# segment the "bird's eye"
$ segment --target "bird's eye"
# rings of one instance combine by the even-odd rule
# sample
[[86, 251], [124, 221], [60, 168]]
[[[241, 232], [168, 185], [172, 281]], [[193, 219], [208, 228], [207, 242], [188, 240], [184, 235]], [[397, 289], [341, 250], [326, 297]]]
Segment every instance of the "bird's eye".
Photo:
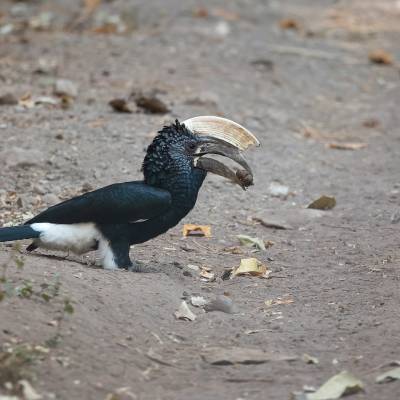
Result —
[[196, 148], [197, 147], [195, 142], [189, 142], [187, 146], [187, 149], [191, 151], [194, 151]]

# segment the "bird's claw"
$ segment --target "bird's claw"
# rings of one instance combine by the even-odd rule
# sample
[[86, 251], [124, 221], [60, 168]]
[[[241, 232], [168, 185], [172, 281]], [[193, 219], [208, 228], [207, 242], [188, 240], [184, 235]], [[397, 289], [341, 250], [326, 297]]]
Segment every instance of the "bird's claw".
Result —
[[137, 262], [132, 262], [131, 265], [126, 268], [128, 271], [133, 272], [134, 272], [138, 273], [143, 271], [142, 266], [142, 264]]

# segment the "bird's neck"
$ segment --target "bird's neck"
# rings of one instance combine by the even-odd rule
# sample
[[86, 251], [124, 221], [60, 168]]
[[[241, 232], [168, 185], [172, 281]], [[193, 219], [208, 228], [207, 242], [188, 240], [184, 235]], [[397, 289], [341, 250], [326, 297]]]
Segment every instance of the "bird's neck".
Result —
[[192, 209], [196, 203], [199, 190], [206, 176], [206, 172], [200, 169], [194, 168], [190, 174], [182, 176], [181, 174], [174, 176], [169, 179], [168, 185], [163, 185], [162, 189], [168, 190], [171, 194], [171, 207], [163, 214], [155, 218], [142, 222], [130, 224], [130, 245], [144, 242], [166, 232], [171, 228], [177, 225], [181, 219], [185, 217]]

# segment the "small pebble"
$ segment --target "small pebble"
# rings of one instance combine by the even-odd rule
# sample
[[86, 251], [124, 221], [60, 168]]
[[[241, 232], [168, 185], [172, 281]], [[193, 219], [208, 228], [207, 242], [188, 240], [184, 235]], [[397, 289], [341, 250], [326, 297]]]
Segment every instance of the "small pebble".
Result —
[[214, 311], [219, 311], [230, 314], [237, 312], [232, 300], [228, 297], [223, 295], [219, 295], [221, 296], [218, 296], [213, 300], [205, 306], [205, 310], [209, 312]]

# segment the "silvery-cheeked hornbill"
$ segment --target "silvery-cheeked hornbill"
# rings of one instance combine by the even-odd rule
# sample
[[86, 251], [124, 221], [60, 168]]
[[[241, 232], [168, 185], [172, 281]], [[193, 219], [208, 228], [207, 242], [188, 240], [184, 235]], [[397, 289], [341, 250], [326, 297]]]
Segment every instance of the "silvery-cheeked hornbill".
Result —
[[[64, 250], [80, 254], [99, 249], [102, 267], [109, 269], [134, 267], [128, 254], [131, 245], [144, 242], [166, 232], [188, 214], [196, 203], [198, 192], [208, 172], [212, 172], [230, 179], [244, 188], [252, 184], [252, 172], [240, 151], [253, 144], [258, 145], [258, 141], [249, 131], [232, 121], [217, 117], [195, 117], [181, 124], [177, 122], [160, 130], [148, 148], [143, 163], [144, 180], [113, 184], [54, 205], [20, 226], [0, 228], [0, 242], [32, 238], [33, 241], [26, 250], [31, 251], [39, 247], [55, 250]], [[212, 158], [203, 157], [207, 154], [218, 154], [229, 158], [241, 165], [245, 169], [234, 172], [224, 164]]]

